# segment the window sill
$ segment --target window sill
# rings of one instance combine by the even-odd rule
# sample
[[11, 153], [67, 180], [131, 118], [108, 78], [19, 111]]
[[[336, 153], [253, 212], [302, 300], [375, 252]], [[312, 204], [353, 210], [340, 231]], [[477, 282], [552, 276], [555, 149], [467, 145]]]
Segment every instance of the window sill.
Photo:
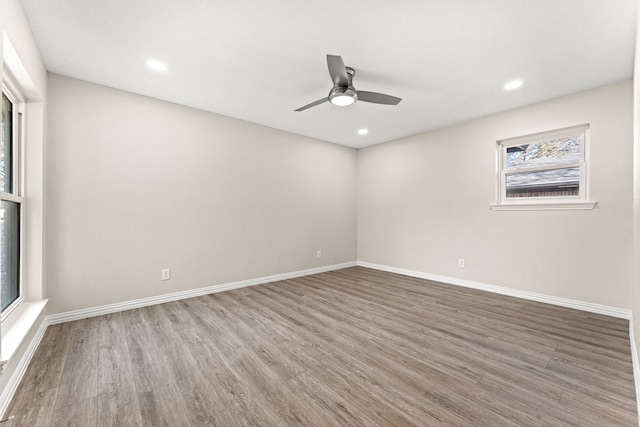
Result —
[[43, 300], [32, 302], [24, 302], [17, 307], [2, 323], [1, 328], [1, 348], [0, 365], [3, 371], [26, 338], [38, 319], [45, 309], [48, 300]]
[[490, 210], [501, 211], [529, 211], [552, 210], [589, 210], [594, 209], [597, 204], [595, 201], [564, 201], [566, 202], [526, 203], [510, 203], [494, 204], [490, 205]]

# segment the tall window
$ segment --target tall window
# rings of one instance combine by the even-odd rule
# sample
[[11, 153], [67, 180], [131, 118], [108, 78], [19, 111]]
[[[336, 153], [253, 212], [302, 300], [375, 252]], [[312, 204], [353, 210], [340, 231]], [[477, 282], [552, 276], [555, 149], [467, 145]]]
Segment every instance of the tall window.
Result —
[[0, 149], [0, 278], [1, 285], [0, 292], [0, 303], [2, 313], [19, 300], [20, 296], [20, 227], [21, 207], [23, 200], [20, 189], [20, 161], [19, 156], [22, 115], [19, 111], [19, 104], [9, 91], [2, 90], [2, 105]]
[[529, 204], [563, 202], [578, 202], [587, 200], [587, 148], [588, 125], [574, 127], [498, 141], [499, 180], [498, 185], [498, 204]]

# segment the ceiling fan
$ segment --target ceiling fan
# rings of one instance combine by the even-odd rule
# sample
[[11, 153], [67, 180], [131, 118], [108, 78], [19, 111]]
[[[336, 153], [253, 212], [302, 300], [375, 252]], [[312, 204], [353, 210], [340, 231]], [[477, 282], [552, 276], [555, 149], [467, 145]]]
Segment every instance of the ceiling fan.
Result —
[[402, 99], [394, 96], [373, 92], [363, 91], [359, 91], [355, 89], [352, 81], [356, 71], [353, 68], [345, 66], [341, 56], [335, 55], [327, 55], [327, 62], [330, 75], [334, 85], [327, 97], [318, 100], [297, 109], [294, 111], [302, 111], [328, 101], [333, 104], [339, 106], [345, 106], [350, 105], [357, 101], [361, 101], [380, 104], [393, 105], [397, 105]]

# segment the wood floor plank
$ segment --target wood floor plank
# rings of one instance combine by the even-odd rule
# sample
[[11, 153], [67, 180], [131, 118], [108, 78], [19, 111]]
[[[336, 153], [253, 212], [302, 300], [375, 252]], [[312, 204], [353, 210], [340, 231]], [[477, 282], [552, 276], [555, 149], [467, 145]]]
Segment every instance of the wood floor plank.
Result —
[[93, 397], [56, 410], [53, 415], [50, 425], [52, 427], [69, 427], [74, 426], [81, 427], [93, 427], [97, 425], [97, 398]]
[[[40, 394], [48, 390], [56, 389], [59, 385], [70, 343], [71, 337], [75, 324], [70, 324], [49, 326], [38, 349], [35, 354], [15, 396], [14, 400], [20, 400], [23, 396], [27, 398], [32, 398], [34, 394]], [[7, 413], [11, 414], [11, 407]]]
[[[239, 340], [244, 341], [244, 346], [250, 348], [253, 353], [260, 358], [263, 363], [274, 373], [284, 380], [291, 378], [307, 370], [308, 368], [297, 362], [289, 353], [284, 352], [278, 348], [277, 343], [282, 343], [283, 337], [279, 335], [274, 339], [272, 334], [264, 334], [256, 331], [256, 324], [254, 320], [245, 318], [239, 316], [233, 323], [228, 326], [235, 333]], [[244, 305], [248, 310], [252, 311], [257, 308], [252, 302], [248, 301], [242, 293], [233, 292], [228, 296], [240, 305]], [[262, 313], [268, 314], [268, 310], [261, 306]], [[271, 320], [268, 325], [274, 324]]]
[[[496, 411], [485, 402], [480, 401], [476, 396], [482, 392], [476, 394], [471, 392], [475, 387], [460, 387], [453, 383], [444, 384], [439, 383], [426, 393], [424, 397], [430, 404], [434, 404], [447, 409], [447, 413], [455, 414], [459, 418], [464, 420], [464, 425], [474, 426], [475, 427], [484, 426], [489, 427], [513, 424], [518, 425], [517, 419], [522, 420], [522, 414], [510, 408], [506, 417]], [[530, 417], [524, 425], [530, 425], [531, 422], [540, 421]]]
[[[519, 377], [516, 372], [513, 379], [488, 375], [479, 382], [480, 386], [499, 396], [509, 402], [516, 402], [516, 404], [527, 406], [531, 414], [539, 416], [549, 417], [556, 421], [552, 424], [566, 424], [574, 426], [579, 426], [583, 424], [582, 416], [577, 412], [573, 414], [570, 408], [565, 408], [559, 403], [562, 393], [562, 389], [559, 394], [554, 390], [548, 390], [539, 382], [532, 384], [525, 381], [518, 382], [514, 381]], [[543, 422], [537, 425], [545, 425]]]
[[258, 423], [253, 422], [248, 418], [244, 412], [232, 407], [228, 407], [228, 408], [215, 414], [214, 417], [205, 424], [195, 425], [193, 427], [249, 427], [253, 425], [261, 425]]
[[[422, 413], [421, 408], [414, 405], [408, 406], [404, 400], [398, 400], [380, 385], [371, 387], [371, 380], [362, 378], [358, 372], [354, 372], [348, 367], [333, 364], [321, 367], [312, 371], [315, 377], [335, 390], [342, 396], [354, 399], [350, 401], [345, 400], [343, 404], [348, 403], [350, 408], [364, 408], [364, 414], [369, 421], [364, 425], [390, 426], [433, 425], [434, 420]], [[404, 396], [409, 400], [412, 396]]]
[[333, 420], [333, 425], [348, 426], [356, 427], [366, 425], [369, 420], [363, 411], [359, 398], [357, 404], [348, 401], [350, 398], [356, 401], [356, 398], [351, 397], [349, 393], [342, 393], [332, 384], [328, 384], [317, 377], [311, 372], [307, 371], [289, 380], [289, 382], [297, 394], [306, 394], [311, 401], [319, 408], [332, 416]]
[[133, 371], [127, 343], [123, 318], [121, 313], [115, 313], [100, 317], [99, 363], [98, 382], [97, 418], [99, 426], [125, 425], [130, 426], [140, 426], [142, 422], [133, 375]]
[[185, 407], [181, 404], [181, 400], [179, 394], [171, 383], [151, 391], [142, 393], [137, 397], [140, 403], [142, 424], [145, 426], [162, 427], [191, 427]]
[[[175, 302], [182, 308], [183, 312], [191, 318], [191, 324], [203, 339], [202, 341], [192, 335], [183, 337], [187, 340], [193, 340], [205, 345], [211, 344], [215, 345], [216, 352], [226, 352], [238, 347], [243, 344], [235, 338], [235, 336], [227, 334], [224, 327], [226, 322], [232, 319], [232, 315], [220, 304], [208, 304], [207, 302], [216, 295], [212, 295]], [[183, 322], [188, 323], [185, 318]]]
[[[388, 319], [402, 320], [408, 327], [417, 329], [421, 328], [424, 333], [434, 337], [441, 341], [451, 340], [467, 347], [471, 342], [475, 343], [485, 358], [487, 352], [493, 352], [497, 358], [506, 355], [523, 359], [538, 366], [546, 366], [551, 358], [550, 355], [536, 350], [530, 346], [526, 349], [515, 346], [504, 340], [491, 340], [489, 336], [483, 335], [478, 328], [471, 327], [465, 322], [456, 322], [447, 317], [430, 318], [431, 324], [425, 322], [421, 319], [411, 314], [396, 312], [391, 316], [387, 316]], [[376, 325], [377, 320], [386, 315], [377, 311], [373, 314], [366, 314], [362, 315], [368, 324]], [[382, 325], [378, 325], [374, 332], [378, 337], [383, 334]], [[400, 339], [397, 331], [389, 335], [391, 341]], [[398, 345], [409, 348], [413, 347], [410, 342], [398, 343]], [[331, 302], [333, 306], [340, 306], [341, 298]], [[349, 312], [348, 307], [343, 309], [345, 313]], [[373, 311], [369, 305], [366, 311]], [[333, 316], [340, 315], [333, 312]], [[417, 337], [413, 334], [413, 340]]]
[[[319, 361], [333, 360], [335, 363], [348, 364], [349, 360], [361, 366], [382, 376], [385, 380], [390, 381], [401, 377], [403, 381], [403, 386], [414, 387], [414, 392], [420, 394], [427, 390], [441, 373], [435, 362], [435, 358], [431, 359], [428, 354], [424, 353], [417, 356], [407, 355], [402, 351], [395, 351], [396, 347], [392, 349], [386, 342], [379, 340], [368, 332], [359, 332], [356, 326], [351, 327], [343, 322], [336, 323], [329, 312], [323, 320], [316, 322], [316, 333], [320, 328], [324, 334], [315, 334], [325, 342], [324, 346], [335, 349], [332, 353], [324, 355]], [[314, 308], [314, 313], [320, 313], [324, 310], [309, 300], [292, 299], [292, 305], [302, 304], [306, 307]], [[263, 293], [262, 304], [267, 304], [268, 293]], [[377, 357], [370, 355], [385, 355], [381, 364]], [[282, 297], [285, 293], [280, 289], [277, 296]], [[315, 366], [314, 362], [309, 362], [311, 366]], [[423, 380], [430, 377], [430, 381]], [[281, 305], [279, 309], [285, 309]], [[466, 373], [462, 376], [467, 377]]]
[[228, 394], [228, 399], [232, 403], [228, 409], [220, 412], [220, 416], [228, 416], [233, 417], [236, 423], [243, 426], [276, 426], [280, 425], [285, 426], [287, 424], [278, 414], [274, 406], [269, 404], [263, 395], [251, 384], [243, 380], [232, 385], [223, 391]]
[[[49, 421], [54, 409], [58, 390], [71, 340], [71, 336], [76, 323], [69, 323], [50, 326], [47, 330], [38, 349], [35, 354], [12, 401], [5, 414], [6, 417], [14, 416], [18, 419], [14, 425], [46, 425]], [[36, 409], [30, 405], [33, 401], [42, 402]]]
[[295, 394], [293, 390], [252, 351], [242, 348], [234, 356], [234, 367], [243, 379], [240, 383], [236, 383], [231, 389], [235, 396], [234, 406], [241, 408], [245, 411], [260, 414], [278, 425], [322, 426], [331, 425], [326, 415]]
[[[376, 329], [370, 329], [366, 323], [355, 322], [350, 326], [333, 307], [325, 305], [317, 305], [313, 301], [297, 299], [289, 294], [293, 305], [301, 304], [314, 309], [314, 313], [325, 313], [327, 317], [316, 323], [327, 326], [325, 337], [332, 331], [337, 332], [333, 338], [340, 340], [342, 344], [338, 344], [329, 339], [327, 344], [337, 348], [341, 347], [345, 353], [357, 352], [359, 358], [363, 348], [354, 348], [354, 343], [363, 346], [373, 346], [371, 353], [376, 354], [392, 347], [401, 351], [392, 351], [385, 353], [385, 363], [377, 367], [380, 373], [384, 373], [388, 368], [390, 377], [397, 377], [405, 369], [402, 364], [411, 366], [407, 369], [411, 372], [422, 373], [430, 378], [437, 378], [443, 371], [439, 364], [440, 358], [433, 356], [435, 341], [422, 342], [430, 351], [424, 352], [415, 347], [415, 343], [423, 339], [422, 334], [414, 333], [410, 336], [414, 339], [408, 339], [405, 330], [396, 330], [394, 334], [388, 334]], [[462, 380], [471, 379], [476, 381], [483, 373], [473, 372], [473, 365], [467, 368], [448, 372], [449, 375], [454, 374]], [[278, 293], [278, 298], [283, 296], [287, 293], [280, 289]], [[432, 385], [423, 383], [421, 387], [429, 387]], [[369, 364], [371, 366], [376, 363], [374, 358]], [[335, 318], [341, 319], [339, 323], [335, 323]], [[425, 389], [417, 391], [422, 394]], [[265, 290], [264, 297], [263, 302], [267, 295]], [[383, 335], [386, 339], [380, 340]], [[359, 329], [365, 333], [359, 333]]]
[[571, 362], [590, 369], [594, 369], [604, 373], [608, 372], [624, 379], [634, 377], [633, 366], [630, 356], [628, 359], [615, 352], [608, 350], [606, 352], [600, 351], [601, 349], [590, 346], [582, 347], [565, 344], [560, 344], [556, 351], [555, 357], [563, 359], [567, 359]]
[[197, 365], [189, 347], [185, 346], [181, 339], [175, 334], [165, 305], [150, 306], [145, 310], [147, 322], [152, 325], [154, 338], [157, 351], [163, 354], [166, 361], [165, 374], [171, 381], [186, 411], [190, 425], [202, 425], [210, 422], [216, 413], [226, 409], [227, 404], [216, 391], [216, 384], [211, 382], [206, 374], [197, 369]]
[[562, 395], [559, 403], [564, 407], [571, 408], [571, 412], [576, 419], [580, 419], [582, 426], [636, 426], [638, 425], [638, 420], [635, 411], [620, 411], [596, 398], [588, 396], [569, 390], [565, 390]]
[[[50, 425], [52, 416], [54, 412], [55, 403], [58, 391], [56, 387], [42, 392], [36, 393], [31, 396], [29, 401], [24, 400], [15, 400], [15, 404], [11, 410], [6, 412], [5, 417], [13, 416], [14, 418], [10, 423], [4, 424], [0, 424], [2, 427], [19, 426], [45, 427]], [[27, 396], [23, 395], [22, 398], [23, 399]], [[37, 401], [37, 405], [32, 404]]]
[[324, 426], [550, 426], [622, 426], [638, 424], [632, 361], [626, 320], [368, 269], [355, 267], [117, 313], [49, 327], [6, 414], [16, 416], [7, 427], [64, 425], [101, 426]]
[[131, 400], [127, 400], [119, 394], [114, 394], [110, 395], [99, 395], [97, 398], [97, 427], [124, 426], [143, 426], [140, 407], [137, 394]]
[[580, 386], [584, 388], [590, 388], [595, 391], [601, 391], [597, 394], [606, 394], [607, 396], [618, 397], [635, 395], [635, 388], [631, 379], [625, 381], [608, 376], [606, 372], [600, 373], [593, 369], [586, 369], [566, 362], [562, 360], [552, 360], [549, 364], [546, 370], [556, 376], [560, 381], [565, 378], [578, 378]]
[[87, 400], [92, 399], [94, 406], [97, 393], [97, 385], [99, 364], [98, 355], [100, 318], [96, 317], [87, 319], [76, 321], [71, 337], [66, 359], [57, 394], [55, 414]]
[[[206, 319], [208, 308], [201, 298], [194, 298], [164, 305], [169, 314], [168, 320], [175, 325], [174, 331], [177, 339], [181, 340], [184, 347], [189, 349], [195, 364], [194, 368], [204, 373], [213, 382], [228, 386], [241, 380], [229, 366], [226, 353], [238, 348], [241, 344], [233, 335], [228, 333], [221, 322], [212, 322]], [[211, 332], [214, 327], [220, 330], [212, 334]]]
[[158, 389], [171, 383], [171, 379], [167, 374], [167, 361], [163, 354], [157, 351], [157, 347], [155, 343], [154, 337], [144, 315], [145, 309], [134, 309], [122, 313], [123, 320], [131, 362], [133, 373], [133, 378], [137, 393], [139, 394]]

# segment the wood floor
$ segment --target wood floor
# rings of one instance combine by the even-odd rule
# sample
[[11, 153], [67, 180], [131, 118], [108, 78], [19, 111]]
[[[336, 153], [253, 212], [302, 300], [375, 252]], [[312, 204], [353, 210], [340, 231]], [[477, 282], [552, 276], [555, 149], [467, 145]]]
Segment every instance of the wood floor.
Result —
[[32, 426], [320, 426], [638, 426], [627, 320], [623, 320], [356, 267], [108, 315], [49, 327], [6, 415], [16, 416], [1, 427]]

